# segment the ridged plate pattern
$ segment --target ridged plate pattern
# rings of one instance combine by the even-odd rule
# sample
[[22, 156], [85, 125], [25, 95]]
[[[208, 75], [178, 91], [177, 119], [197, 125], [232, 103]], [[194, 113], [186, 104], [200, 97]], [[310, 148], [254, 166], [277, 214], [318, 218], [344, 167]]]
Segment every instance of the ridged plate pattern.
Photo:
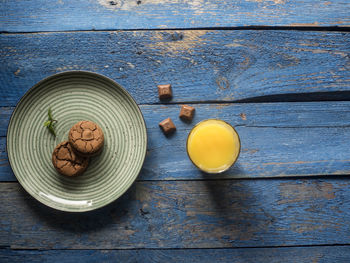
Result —
[[[41, 81], [28, 91], [20, 101], [14, 111], [9, 124], [7, 138], [7, 150], [11, 166], [16, 177], [26, 191], [39, 201], [53, 208], [65, 211], [77, 212], [92, 210], [106, 205], [115, 200], [125, 192], [135, 180], [141, 169], [146, 154], [147, 140], [146, 126], [141, 112], [133, 98], [120, 86], [110, 79], [95, 73], [80, 71], [72, 71], [54, 75]], [[73, 124], [81, 120], [90, 120], [99, 124], [105, 134], [105, 145], [102, 153], [92, 159], [87, 170], [83, 175], [73, 178], [62, 176], [56, 172], [51, 162], [51, 157], [53, 150], [57, 144], [67, 139], [68, 133]], [[56, 128], [57, 137], [52, 136], [43, 124], [47, 118], [47, 109], [52, 107], [53, 117], [58, 120]]]

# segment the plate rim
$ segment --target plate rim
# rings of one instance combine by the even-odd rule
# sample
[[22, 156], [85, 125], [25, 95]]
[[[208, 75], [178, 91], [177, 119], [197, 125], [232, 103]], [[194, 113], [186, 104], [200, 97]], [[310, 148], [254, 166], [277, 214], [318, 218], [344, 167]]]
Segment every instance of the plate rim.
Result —
[[[77, 213], [82, 213], [96, 210], [104, 207], [114, 202], [127, 192], [137, 179], [141, 171], [145, 161], [147, 153], [148, 140], [147, 127], [144, 116], [139, 106], [136, 101], [133, 97], [124, 87], [114, 80], [102, 74], [90, 71], [84, 70], [67, 70], [69, 71], [64, 71], [50, 75], [42, 79], [31, 87], [24, 93], [16, 104], [14, 109], [10, 117], [6, 131], [6, 151], [10, 167], [18, 182], [25, 191], [38, 202], [53, 209], [66, 212]], [[29, 96], [32, 91], [45, 82], [49, 80], [58, 76], [70, 74], [76, 74], [85, 74], [90, 75], [104, 79], [103, 78], [111, 82], [123, 91], [133, 102], [136, 106], [137, 111], [140, 113], [144, 129], [145, 140], [145, 149], [143, 154], [140, 168], [137, 172], [137, 176], [133, 179], [128, 187], [109, 201], [102, 205], [93, 208], [87, 207], [83, 209], [74, 210], [70, 209], [66, 209], [66, 207], [61, 207], [50, 205], [55, 202], [47, 202], [43, 200], [38, 199], [35, 194], [28, 191], [26, 187], [17, 176], [13, 170], [10, 155], [8, 150], [9, 140], [8, 135], [11, 123], [18, 108], [23, 102], [25, 98]]]

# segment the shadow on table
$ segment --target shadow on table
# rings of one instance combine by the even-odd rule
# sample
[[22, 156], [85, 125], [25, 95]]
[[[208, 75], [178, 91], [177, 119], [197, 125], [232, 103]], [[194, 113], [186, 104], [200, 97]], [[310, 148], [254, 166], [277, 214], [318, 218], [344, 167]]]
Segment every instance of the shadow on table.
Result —
[[85, 233], [97, 231], [108, 227], [111, 223], [116, 224], [127, 221], [130, 216], [128, 211], [132, 208], [131, 204], [135, 195], [135, 183], [122, 197], [106, 206], [92, 211], [75, 213], [77, 212], [66, 212], [57, 210], [44, 205], [32, 197], [22, 188], [21, 189], [20, 194], [29, 211], [32, 216], [34, 221], [41, 221], [49, 225], [50, 228], [59, 229], [70, 232], [79, 233]]
[[255, 182], [251, 180], [235, 180], [235, 175], [242, 174], [243, 172], [237, 164], [233, 170], [232, 168], [219, 177], [225, 179], [217, 180], [213, 179], [213, 175], [202, 174], [202, 178], [205, 180], [204, 183], [210, 196], [208, 207], [209, 213], [215, 215], [215, 220], [211, 231], [218, 234], [216, 237], [216, 241], [226, 247], [251, 244], [258, 240], [257, 236], [262, 229], [261, 227], [265, 227], [266, 222], [265, 218], [261, 218], [256, 212], [257, 203], [259, 203], [258, 197], [254, 191], [254, 187], [252, 186]]
[[242, 189], [237, 189], [238, 185], [239, 185], [238, 181], [234, 180], [236, 174], [242, 174], [242, 171], [239, 166], [237, 166], [223, 173], [218, 175], [219, 180], [215, 179], [216, 174], [209, 174], [202, 172], [202, 177], [210, 195], [213, 207], [213, 208], [218, 215], [222, 215], [225, 220], [231, 220], [232, 208], [232, 204], [237, 203], [241, 203], [245, 198], [248, 193], [242, 193]]

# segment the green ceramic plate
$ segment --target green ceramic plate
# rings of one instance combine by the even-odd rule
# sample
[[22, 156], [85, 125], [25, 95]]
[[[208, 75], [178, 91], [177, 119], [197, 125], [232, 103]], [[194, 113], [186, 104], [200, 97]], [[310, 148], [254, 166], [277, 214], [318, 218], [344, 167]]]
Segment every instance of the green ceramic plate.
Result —
[[[132, 185], [139, 173], [143, 164], [146, 152], [147, 142], [146, 126], [141, 112], [131, 95], [113, 80], [98, 74], [84, 71], [71, 71], [54, 75], [41, 81], [28, 91], [20, 101], [14, 111], [9, 124], [7, 138], [7, 149], [10, 163], [16, 177], [26, 191], [39, 201], [46, 205], [59, 210], [75, 212], [89, 211], [106, 205], [117, 199]], [[90, 120], [98, 123], [105, 133], [105, 145], [102, 153], [92, 159], [87, 170], [83, 175], [73, 178], [62, 176], [56, 172], [51, 162], [51, 154], [57, 144], [67, 139], [68, 133], [72, 125], [81, 120]], [[43, 124], [47, 118], [47, 109], [52, 107], [53, 117], [58, 120], [56, 127], [57, 138], [50, 134]]]

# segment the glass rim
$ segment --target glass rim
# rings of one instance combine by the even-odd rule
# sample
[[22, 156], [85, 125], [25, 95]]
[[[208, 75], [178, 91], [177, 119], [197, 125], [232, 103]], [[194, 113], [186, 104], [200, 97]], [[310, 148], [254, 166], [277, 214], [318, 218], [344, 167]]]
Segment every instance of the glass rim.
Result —
[[[220, 174], [226, 171], [232, 167], [237, 161], [240, 155], [241, 149], [241, 142], [240, 137], [237, 131], [234, 127], [234, 126], [227, 122], [223, 120], [214, 118], [208, 118], [210, 119], [205, 119], [200, 121], [194, 125], [188, 134], [186, 142], [186, 150], [188, 157], [192, 163], [192, 164], [196, 166], [199, 170], [208, 174]], [[213, 120], [225, 123], [226, 124], [232, 128], [236, 134], [238, 138], [239, 146], [238, 154], [234, 160], [231, 165], [230, 165], [226, 168], [217, 172], [209, 171], [204, 170], [194, 163], [194, 161], [192, 160], [188, 150], [188, 144], [189, 138], [194, 129], [198, 126], [204, 122], [208, 121], [212, 120]]]

